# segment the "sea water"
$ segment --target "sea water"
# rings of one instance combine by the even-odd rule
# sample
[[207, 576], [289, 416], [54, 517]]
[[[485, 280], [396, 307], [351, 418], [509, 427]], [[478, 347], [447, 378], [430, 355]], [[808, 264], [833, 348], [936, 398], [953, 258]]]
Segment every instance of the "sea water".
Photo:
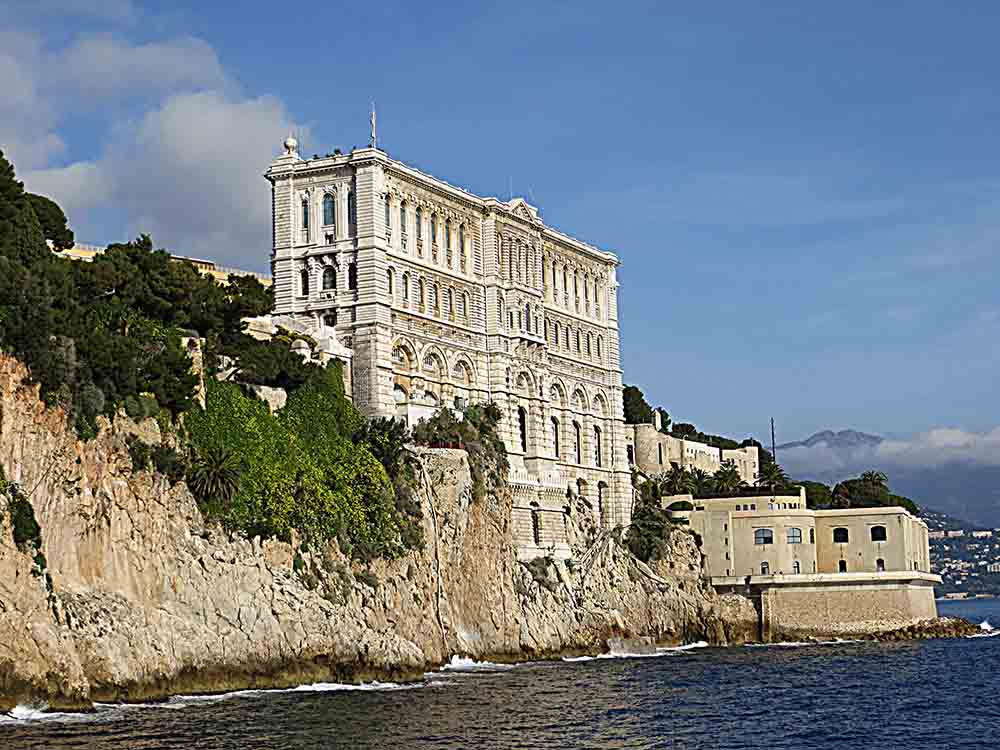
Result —
[[[692, 643], [687, 648], [506, 666], [454, 657], [446, 667], [407, 684], [373, 683], [358, 686], [323, 683], [282, 691], [249, 690], [208, 697], [178, 696], [164, 702], [135, 705], [97, 705], [91, 714], [51, 713], [23, 705], [0, 720], [0, 748], [121, 748], [205, 750], [236, 748], [466, 748], [485, 749], [560, 748], [837, 748], [843, 750], [1000, 748], [1000, 637], [892, 643], [834, 641], [818, 644], [789, 644], [721, 649]], [[974, 622], [1000, 625], [1000, 599], [939, 603], [940, 614], [966, 617]]]

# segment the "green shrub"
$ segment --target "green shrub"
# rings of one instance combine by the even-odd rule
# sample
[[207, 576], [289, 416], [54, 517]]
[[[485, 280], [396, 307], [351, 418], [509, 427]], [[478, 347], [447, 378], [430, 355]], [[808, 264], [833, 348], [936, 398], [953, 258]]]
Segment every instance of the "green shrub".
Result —
[[129, 435], [126, 440], [127, 447], [131, 460], [133, 472], [137, 472], [150, 468], [153, 453], [152, 448], [135, 435]]
[[497, 494], [504, 488], [509, 467], [505, 445], [499, 435], [497, 428], [502, 417], [500, 409], [493, 403], [469, 406], [460, 421], [449, 408], [443, 408], [430, 419], [420, 422], [413, 431], [413, 438], [417, 444], [432, 447], [459, 447], [467, 451], [473, 485], [472, 490], [473, 498], [479, 500], [490, 494]]

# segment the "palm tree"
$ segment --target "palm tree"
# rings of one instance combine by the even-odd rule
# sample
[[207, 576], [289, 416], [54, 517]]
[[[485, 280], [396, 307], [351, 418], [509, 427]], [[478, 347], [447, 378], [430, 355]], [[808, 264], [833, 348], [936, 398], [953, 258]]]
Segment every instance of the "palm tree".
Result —
[[786, 487], [789, 481], [787, 476], [781, 467], [775, 462], [769, 462], [762, 467], [756, 482], [757, 486], [768, 487], [773, 492], [777, 489], [782, 489]]
[[678, 495], [682, 494], [693, 493], [695, 488], [692, 476], [682, 467], [674, 465], [664, 477], [661, 484], [661, 491], [667, 495]]
[[240, 461], [234, 452], [218, 446], [211, 446], [198, 451], [188, 474], [188, 483], [193, 493], [200, 502], [211, 507], [226, 508], [237, 494], [240, 482]]
[[704, 470], [700, 468], [695, 468], [690, 472], [693, 486], [692, 494], [696, 496], [704, 496], [713, 492], [715, 484], [712, 477]]
[[716, 491], [728, 493], [738, 491], [747, 485], [741, 477], [734, 461], [730, 460], [725, 460], [713, 476], [714, 483]]
[[860, 480], [869, 484], [879, 487], [886, 487], [888, 479], [885, 473], [875, 470], [867, 470], [859, 476]]

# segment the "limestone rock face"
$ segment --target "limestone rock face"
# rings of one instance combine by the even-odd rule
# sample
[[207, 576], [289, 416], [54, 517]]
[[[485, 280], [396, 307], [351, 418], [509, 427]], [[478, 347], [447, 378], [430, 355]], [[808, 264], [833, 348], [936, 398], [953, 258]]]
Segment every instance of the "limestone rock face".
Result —
[[8, 479], [19, 483], [32, 504], [41, 529], [46, 571], [14, 544], [4, 499], [0, 506], [0, 707], [27, 700], [47, 700], [54, 706], [85, 706], [95, 700], [140, 700], [178, 693], [289, 685], [318, 680], [406, 679], [460, 654], [480, 659], [519, 659], [557, 654], [606, 651], [610, 642], [738, 641], [747, 637], [745, 622], [756, 622], [752, 605], [742, 597], [719, 598], [699, 581], [700, 553], [690, 535], [678, 530], [669, 540], [670, 558], [653, 569], [632, 558], [612, 533], [577, 528], [576, 564], [537, 561], [530, 566], [517, 563], [510, 527], [511, 498], [508, 493], [473, 503], [467, 454], [456, 450], [421, 450], [424, 548], [396, 561], [376, 561], [365, 569], [344, 557], [333, 543], [323, 551], [286, 543], [233, 537], [205, 523], [186, 486], [149, 471], [133, 472], [125, 437], [138, 433], [149, 443], [161, 439], [152, 419], [138, 426], [123, 416], [101, 423], [97, 439], [79, 442], [59, 409], [46, 409], [19, 361], [0, 354], [0, 463]]

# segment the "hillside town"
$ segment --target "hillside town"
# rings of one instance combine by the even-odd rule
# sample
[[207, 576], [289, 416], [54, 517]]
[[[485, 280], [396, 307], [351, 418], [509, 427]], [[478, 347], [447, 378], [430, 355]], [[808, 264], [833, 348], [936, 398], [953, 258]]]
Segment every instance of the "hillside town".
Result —
[[933, 511], [925, 510], [921, 516], [927, 523], [932, 569], [942, 576], [942, 583], [938, 588], [938, 594], [946, 598], [959, 598], [967, 596], [1000, 595], [1000, 529], [982, 529]]

